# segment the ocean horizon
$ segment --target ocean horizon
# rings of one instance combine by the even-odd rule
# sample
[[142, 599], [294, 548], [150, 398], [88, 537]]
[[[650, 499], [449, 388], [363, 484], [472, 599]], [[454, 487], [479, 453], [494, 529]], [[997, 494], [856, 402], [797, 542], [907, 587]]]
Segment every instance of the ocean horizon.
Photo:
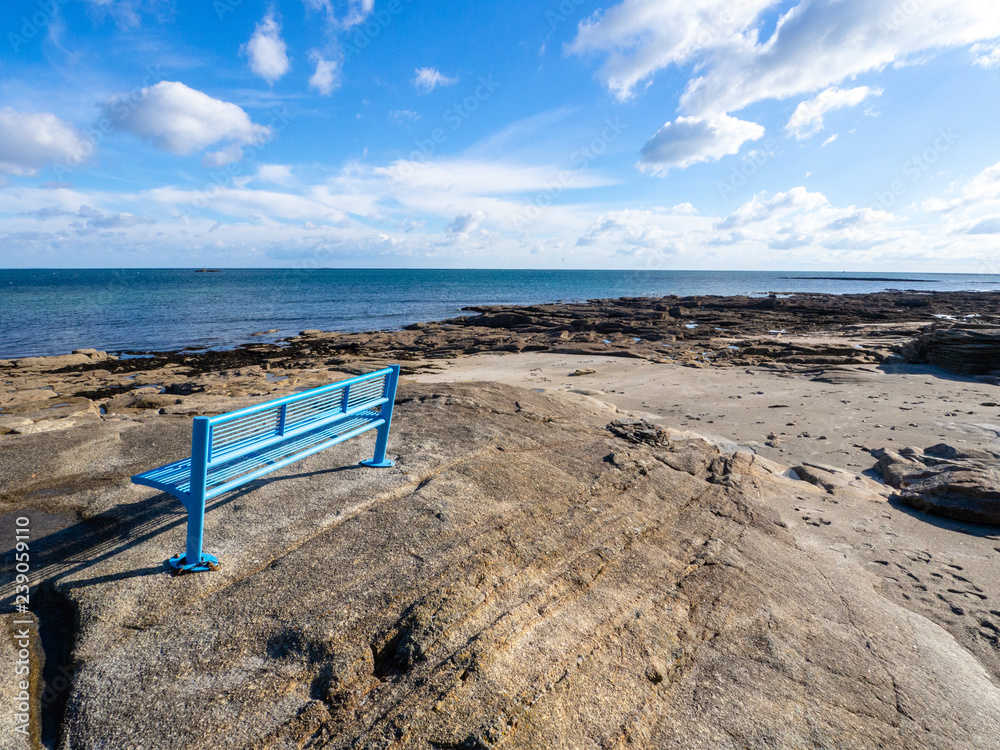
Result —
[[918, 291], [1000, 291], [1000, 275], [797, 271], [665, 271], [418, 269], [226, 269], [201, 274], [192, 269], [0, 269], [0, 359], [64, 354], [78, 348], [94, 348], [124, 355], [154, 351], [226, 349], [252, 342], [274, 342], [307, 329], [346, 331], [394, 330], [412, 323], [459, 317], [467, 306], [509, 304], [524, 305], [624, 297], [710, 295], [760, 295], [772, 293], [870, 293], [895, 289]]

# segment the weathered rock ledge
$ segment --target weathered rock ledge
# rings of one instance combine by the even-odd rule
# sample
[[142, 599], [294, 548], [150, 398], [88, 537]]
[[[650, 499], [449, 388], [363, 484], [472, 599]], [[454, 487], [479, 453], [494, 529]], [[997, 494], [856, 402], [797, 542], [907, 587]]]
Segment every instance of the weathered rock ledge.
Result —
[[[747, 452], [726, 453], [696, 436], [625, 418], [591, 401], [573, 403], [499, 384], [421, 386], [402, 384], [390, 448], [397, 468], [381, 471], [358, 467], [371, 441], [351, 440], [210, 504], [205, 545], [225, 563], [218, 573], [176, 578], [165, 573], [164, 559], [183, 546], [183, 517], [173, 499], [127, 484], [127, 473], [185, 449], [186, 421], [159, 416], [119, 424], [108, 437], [88, 428], [73, 462], [97, 481], [87, 519], [38, 543], [40, 574], [53, 607], [47, 627], [71, 627], [72, 653], [63, 658], [73, 680], [59, 730], [63, 750], [209, 748], [707, 748], [960, 748], [1000, 746], [1000, 650], [969, 651], [956, 642], [964, 626], [930, 618], [900, 597], [898, 583], [839, 549], [806, 544], [782, 514], [800, 504], [856, 504], [874, 515], [888, 506], [868, 485], [818, 467], [799, 467], [804, 481]], [[17, 443], [34, 445], [8, 469], [17, 481], [55, 438], [51, 432], [18, 436]], [[996, 584], [980, 587], [984, 600], [969, 615], [990, 622]]]

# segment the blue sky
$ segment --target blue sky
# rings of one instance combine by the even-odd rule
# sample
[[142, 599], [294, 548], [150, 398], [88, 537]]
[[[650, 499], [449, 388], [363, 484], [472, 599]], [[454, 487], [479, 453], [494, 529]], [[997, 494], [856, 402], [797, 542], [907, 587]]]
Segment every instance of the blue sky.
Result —
[[0, 31], [0, 263], [4, 267], [320, 266], [889, 270], [1000, 273], [1000, 41], [1000, 4], [987, 0], [659, 0], [469, 3], [391, 0], [7, 0]]

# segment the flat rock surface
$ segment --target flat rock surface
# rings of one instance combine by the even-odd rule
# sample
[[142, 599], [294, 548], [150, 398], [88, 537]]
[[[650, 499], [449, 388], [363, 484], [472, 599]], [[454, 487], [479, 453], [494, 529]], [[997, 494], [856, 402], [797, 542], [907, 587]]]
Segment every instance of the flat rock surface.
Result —
[[[183, 546], [184, 517], [177, 502], [149, 490], [118, 485], [122, 472], [156, 465], [160, 439], [183, 453], [184, 430], [163, 415], [112, 424], [102, 440], [127, 440], [134, 449], [111, 451], [106, 482], [116, 501], [36, 543], [51, 632], [60, 616], [72, 649], [61, 657], [74, 675], [59, 729], [61, 748], [490, 748], [963, 748], [1000, 746], [1000, 577], [988, 574], [994, 541], [976, 527], [944, 529], [928, 554], [924, 523], [891, 504], [884, 493], [833, 467], [801, 465], [803, 477], [749, 452], [728, 452], [696, 436], [626, 415], [587, 395], [567, 400], [499, 384], [404, 384], [400, 390], [390, 449], [396, 468], [376, 471], [356, 465], [371, 451], [371, 437], [349, 441], [209, 504], [205, 547], [225, 563], [217, 573], [175, 578], [165, 572], [164, 559]], [[43, 434], [16, 436], [18, 442], [50, 439]], [[11, 473], [28, 471], [25, 455]], [[847, 543], [861, 533], [869, 544]]]

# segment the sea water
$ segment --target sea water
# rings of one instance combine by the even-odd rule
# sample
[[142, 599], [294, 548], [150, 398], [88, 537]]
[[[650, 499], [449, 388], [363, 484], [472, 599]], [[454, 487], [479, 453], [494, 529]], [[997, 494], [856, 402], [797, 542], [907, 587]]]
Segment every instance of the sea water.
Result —
[[[410, 323], [437, 320], [468, 314], [463, 308], [470, 305], [523, 304], [625, 297], [677, 295], [724, 295], [804, 292], [853, 293], [901, 289], [923, 291], [1000, 290], [1000, 275], [789, 272], [492, 270], [224, 269], [217, 273], [199, 273], [192, 269], [48, 270], [0, 270], [0, 358], [61, 354], [80, 348], [95, 348], [118, 353], [231, 347], [254, 341], [277, 341], [306, 329], [357, 331], [397, 329]], [[261, 337], [252, 334], [277, 329]]]

